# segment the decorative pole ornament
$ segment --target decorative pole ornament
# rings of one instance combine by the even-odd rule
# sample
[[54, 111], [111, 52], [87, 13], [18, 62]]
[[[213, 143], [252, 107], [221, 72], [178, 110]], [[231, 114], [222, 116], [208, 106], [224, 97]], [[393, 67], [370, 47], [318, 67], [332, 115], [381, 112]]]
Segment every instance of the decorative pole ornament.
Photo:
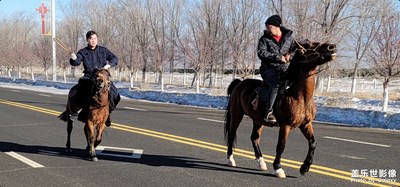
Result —
[[42, 5], [40, 7], [36, 8], [36, 11], [40, 13], [41, 14], [42, 24], [42, 34], [46, 34], [45, 29], [45, 15], [48, 11], [48, 9], [44, 4], [43, 2]]

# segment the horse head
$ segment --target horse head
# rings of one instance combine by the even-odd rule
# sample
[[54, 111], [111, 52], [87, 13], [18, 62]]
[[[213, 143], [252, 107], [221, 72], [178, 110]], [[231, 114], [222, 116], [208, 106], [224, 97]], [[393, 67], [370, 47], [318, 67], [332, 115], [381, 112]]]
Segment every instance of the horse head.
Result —
[[293, 62], [302, 63], [308, 64], [308, 66], [316, 66], [324, 64], [328, 62], [336, 59], [337, 53], [337, 49], [335, 44], [324, 43], [312, 42], [307, 41], [302, 43], [298, 43], [296, 40], [296, 51], [295, 55], [292, 60]]
[[110, 84], [110, 79], [111, 75], [108, 70], [104, 69], [96, 69], [94, 72], [94, 81], [95, 85], [94, 87], [96, 90], [98, 92], [102, 90], [108, 91]]
[[296, 41], [295, 44], [296, 45], [295, 49], [295, 53], [290, 63], [287, 75], [287, 79], [296, 80], [303, 79], [316, 74], [314, 71], [316, 70], [317, 66], [327, 63], [336, 59], [337, 53], [337, 49], [335, 44], [312, 42], [307, 41], [300, 43]]

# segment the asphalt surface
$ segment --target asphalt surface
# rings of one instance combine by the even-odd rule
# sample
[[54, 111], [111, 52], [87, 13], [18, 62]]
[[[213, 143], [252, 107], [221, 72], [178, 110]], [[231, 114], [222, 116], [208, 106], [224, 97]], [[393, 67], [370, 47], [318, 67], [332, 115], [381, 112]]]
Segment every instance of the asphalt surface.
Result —
[[[303, 177], [298, 170], [307, 153], [308, 145], [299, 129], [294, 129], [289, 136], [282, 162], [283, 168], [287, 175], [287, 179], [279, 179], [275, 177], [272, 166], [278, 134], [278, 128], [265, 127], [261, 141], [261, 148], [268, 167], [268, 171], [258, 171], [250, 140], [252, 122], [248, 117], [244, 118], [238, 131], [235, 158], [238, 166], [234, 168], [226, 166], [226, 154], [223, 131], [224, 111], [160, 103], [123, 99], [113, 113], [113, 126], [106, 129], [101, 146], [106, 146], [103, 152], [98, 153], [99, 162], [89, 161], [83, 129], [83, 123], [75, 122], [72, 136], [72, 153], [65, 153], [66, 131], [66, 124], [56, 118], [64, 110], [67, 96], [23, 90], [4, 88], [0, 87], [0, 187], [19, 186], [200, 186], [344, 186], [400, 186], [398, 173], [400, 170], [399, 158], [400, 152], [400, 132], [378, 129], [360, 128], [314, 123], [315, 134], [318, 142], [312, 169]], [[355, 177], [356, 173], [367, 177], [362, 179]]]

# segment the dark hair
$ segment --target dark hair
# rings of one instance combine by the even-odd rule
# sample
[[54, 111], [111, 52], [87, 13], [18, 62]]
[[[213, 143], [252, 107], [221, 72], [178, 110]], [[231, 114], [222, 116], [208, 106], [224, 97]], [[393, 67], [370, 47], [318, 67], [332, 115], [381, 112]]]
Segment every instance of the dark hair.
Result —
[[95, 31], [91, 30], [90, 32], [89, 30], [86, 34], [86, 40], [87, 40], [93, 35], [97, 35], [97, 33]]

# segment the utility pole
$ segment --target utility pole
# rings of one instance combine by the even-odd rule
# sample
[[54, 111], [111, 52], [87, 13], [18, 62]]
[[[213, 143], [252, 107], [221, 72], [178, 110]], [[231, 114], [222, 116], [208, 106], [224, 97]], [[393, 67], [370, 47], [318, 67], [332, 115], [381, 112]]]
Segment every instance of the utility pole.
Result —
[[55, 40], [56, 36], [55, 23], [55, 0], [51, 0], [51, 16], [52, 26], [51, 30], [52, 40], [52, 56], [53, 62], [52, 69], [53, 77], [53, 81], [56, 81], [57, 79], [56, 59], [56, 45]]

